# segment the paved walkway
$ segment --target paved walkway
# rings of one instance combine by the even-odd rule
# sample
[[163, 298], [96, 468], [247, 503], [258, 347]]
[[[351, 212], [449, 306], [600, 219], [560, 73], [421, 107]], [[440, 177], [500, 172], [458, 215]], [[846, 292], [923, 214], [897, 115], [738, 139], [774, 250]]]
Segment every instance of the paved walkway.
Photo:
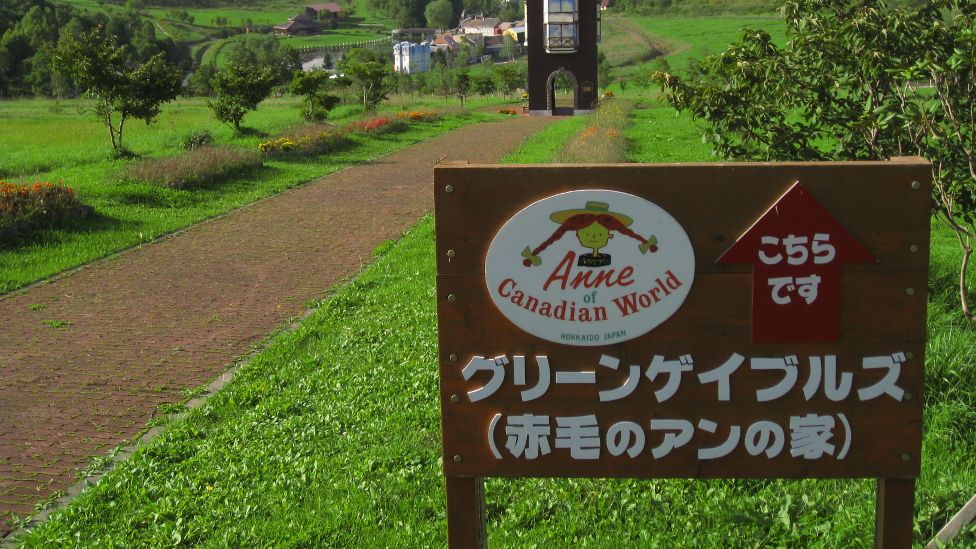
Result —
[[[182, 390], [206, 384], [288, 319], [303, 312], [306, 300], [323, 296], [325, 291], [361, 269], [379, 243], [398, 236], [433, 206], [431, 167], [440, 158], [494, 163], [552, 119], [519, 117], [504, 121], [467, 126], [364, 165], [353, 167], [194, 227], [181, 234], [110, 259], [101, 260], [61, 279], [0, 299], [0, 517], [0, 537], [10, 531], [10, 513], [29, 514], [36, 503], [76, 482], [76, 469], [142, 430], [159, 404], [183, 400]], [[45, 319], [67, 322], [61, 329], [44, 323]]]

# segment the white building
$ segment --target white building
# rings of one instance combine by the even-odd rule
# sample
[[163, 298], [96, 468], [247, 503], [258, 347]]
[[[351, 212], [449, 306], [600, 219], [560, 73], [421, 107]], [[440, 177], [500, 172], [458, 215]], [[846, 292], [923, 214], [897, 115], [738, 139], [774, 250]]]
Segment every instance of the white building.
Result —
[[428, 71], [431, 52], [431, 46], [429, 42], [418, 44], [414, 44], [406, 41], [394, 44], [393, 48], [394, 56], [394, 71], [409, 74], [424, 72]]

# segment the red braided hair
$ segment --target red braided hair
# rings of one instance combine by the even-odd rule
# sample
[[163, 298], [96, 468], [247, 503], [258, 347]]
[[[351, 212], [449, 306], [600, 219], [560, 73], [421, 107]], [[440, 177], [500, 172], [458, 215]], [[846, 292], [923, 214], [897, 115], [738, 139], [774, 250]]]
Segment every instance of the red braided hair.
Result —
[[[547, 239], [537, 247], [531, 251], [531, 255], [537, 255], [543, 251], [554, 242], [558, 240], [568, 231], [574, 231], [588, 227], [594, 222], [600, 223], [604, 227], [612, 231], [617, 231], [638, 241], [643, 244], [647, 242], [647, 240], [631, 230], [612, 215], [604, 214], [596, 214], [582, 213], [570, 217]], [[527, 267], [532, 265], [531, 260], [527, 258], [523, 260], [523, 264]]]

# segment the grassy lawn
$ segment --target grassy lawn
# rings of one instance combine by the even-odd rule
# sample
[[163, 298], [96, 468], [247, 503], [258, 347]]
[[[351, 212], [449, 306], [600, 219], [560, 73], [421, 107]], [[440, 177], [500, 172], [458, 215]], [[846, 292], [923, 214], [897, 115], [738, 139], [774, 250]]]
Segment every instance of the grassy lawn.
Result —
[[[611, 73], [614, 79], [631, 80], [647, 64], [628, 62], [640, 54], [633, 47], [633, 43], [651, 43], [663, 45], [668, 53], [667, 59], [673, 71], [684, 73], [690, 60], [722, 51], [732, 42], [738, 39], [743, 28], [761, 28], [770, 33], [776, 43], [785, 43], [785, 24], [781, 19], [773, 17], [665, 17], [631, 16], [609, 16], [604, 20], [611, 46], [623, 34], [630, 35], [630, 46], [625, 45], [617, 50], [625, 53], [608, 54], [611, 62], [619, 66]], [[643, 31], [643, 38], [638, 32]]]
[[[94, 217], [64, 228], [51, 228], [35, 232], [27, 242], [0, 244], [0, 292], [4, 292], [170, 232], [353, 164], [378, 156], [459, 126], [500, 115], [473, 112], [450, 114], [436, 122], [413, 125], [409, 131], [393, 134], [379, 141], [356, 135], [354, 148], [309, 160], [269, 160], [264, 169], [250, 177], [192, 191], [170, 189], [144, 183], [122, 181], [119, 174], [131, 161], [108, 160], [110, 149], [106, 132], [91, 115], [80, 115], [77, 110], [86, 103], [31, 100], [0, 103], [0, 123], [5, 129], [5, 145], [0, 151], [0, 178], [9, 182], [60, 181], [75, 189], [82, 201], [96, 208]], [[299, 121], [299, 100], [289, 97], [265, 101], [257, 111], [248, 114], [244, 123], [259, 135], [235, 138], [230, 128], [213, 119], [203, 99], [186, 99], [166, 106], [157, 123], [148, 127], [140, 122], [131, 123], [126, 135], [126, 145], [145, 158], [178, 155], [178, 139], [190, 130], [207, 129], [214, 134], [216, 142], [250, 148]], [[384, 108], [394, 110], [416, 108], [456, 111], [456, 102], [429, 98], [422, 101], [399, 100]], [[332, 122], [342, 124], [362, 116], [360, 108], [347, 106], [335, 110]], [[471, 107], [501, 103], [502, 99], [473, 100]]]
[[[23, 539], [24, 546], [173, 546], [427, 547], [446, 545], [444, 486], [440, 460], [433, 220], [428, 217], [397, 241], [379, 247], [374, 264], [315, 308], [296, 330], [275, 335], [267, 349], [241, 368], [231, 385], [180, 420]], [[708, 480], [490, 479], [486, 484], [489, 547], [870, 547], [873, 534], [874, 480]], [[922, 473], [916, 497], [915, 543], [925, 543], [976, 490], [976, 366], [973, 361], [976, 327], [960, 319], [956, 310], [955, 279], [959, 251], [949, 232], [934, 224], [932, 238]], [[173, 194], [166, 206], [123, 205], [113, 197], [148, 193], [113, 181], [118, 164], [106, 161], [103, 130], [71, 113], [43, 113], [43, 103], [33, 107], [50, 123], [33, 122], [27, 105], [19, 117], [0, 104], [0, 121], [18, 145], [0, 150], [0, 171], [49, 178], [74, 174], [77, 182], [63, 178], [101, 211], [136, 207], [126, 222], [152, 224], [168, 210], [214, 208]], [[640, 102], [623, 134], [629, 141], [628, 159], [643, 162], [708, 161], [714, 159], [689, 118], [634, 92]], [[782, 28], [775, 18], [632, 18], [647, 34], [667, 41], [675, 53], [668, 61], [680, 71], [690, 56], [716, 52], [746, 25]], [[218, 123], [201, 124], [203, 106], [190, 102], [173, 105], [154, 128], [133, 127], [130, 145], [143, 155], [171, 154], [176, 137], [188, 128], [211, 126], [219, 140], [252, 147], [257, 138], [235, 140]], [[220, 196], [232, 194], [245, 201], [336, 168], [323, 158], [306, 164], [277, 163], [255, 180], [221, 186]], [[573, 117], [550, 125], [506, 158], [509, 163], [548, 162], [586, 125], [588, 117]], [[271, 134], [298, 119], [295, 101], [283, 98], [247, 116], [247, 125]], [[98, 231], [50, 235], [59, 252], [96, 244]], [[976, 547], [976, 527], [971, 526], [955, 546]], [[28, 261], [9, 268], [5, 251], [0, 254], [0, 274], [27, 268]], [[44, 128], [64, 123], [74, 138], [59, 137]], [[127, 226], [114, 230], [137, 242], [138, 226]], [[43, 144], [55, 147], [49, 155], [29, 152]], [[418, 139], [447, 129], [433, 124]], [[465, 123], [468, 119], [447, 117], [442, 125]]]
[[[25, 548], [72, 543], [101, 546], [226, 545], [408, 547], [442, 546], [446, 543], [443, 480], [440, 466], [432, 219], [426, 218], [400, 240], [379, 247], [373, 265], [318, 306], [297, 330], [276, 335], [266, 350], [242, 368], [233, 382], [203, 406], [170, 424], [169, 430], [23, 539]], [[489, 479], [486, 484], [489, 545], [493, 547], [868, 547], [873, 536], [874, 486], [873, 480], [707, 480]], [[916, 506], [916, 542], [925, 542], [976, 489], [976, 472], [971, 465], [976, 446], [976, 370], [972, 358], [976, 329], [956, 314], [954, 293], [955, 245], [947, 231], [934, 227], [923, 461]], [[697, 132], [686, 119], [654, 105], [637, 110], [625, 135], [642, 142], [631, 146], [630, 157], [643, 161], [709, 160], [708, 150], [697, 141]], [[524, 143], [506, 162], [546, 162], [586, 124], [586, 116], [560, 120]], [[976, 544], [976, 529], [969, 528], [958, 547]]]
[[338, 29], [325, 31], [325, 33], [320, 35], [285, 38], [281, 42], [296, 48], [314, 46], [330, 46], [342, 44], [388, 38], [391, 36], [387, 33], [374, 32], [366, 29], [346, 28], [340, 28]]
[[[230, 545], [409, 547], [444, 546], [445, 540], [444, 503], [439, 451], [432, 221], [428, 218], [398, 242], [381, 247], [376, 263], [317, 309], [296, 331], [279, 335], [265, 352], [243, 368], [230, 386], [151, 443], [27, 537], [25, 547], [74, 542], [97, 546]], [[651, 546], [742, 547], [754, 546], [863, 547], [871, 544], [873, 509], [873, 480], [742, 481], [545, 479], [489, 480], [486, 487], [490, 547], [598, 547]], [[934, 254], [923, 475], [918, 485], [917, 540], [925, 540], [976, 488], [971, 458], [976, 448], [976, 377], [970, 354], [976, 332], [952, 311], [951, 285], [940, 285], [946, 266], [939, 263], [952, 250], [939, 233]], [[513, 160], [541, 159], [530, 144]], [[976, 532], [970, 532], [961, 546], [976, 542]], [[532, 141], [554, 140], [552, 133]]]

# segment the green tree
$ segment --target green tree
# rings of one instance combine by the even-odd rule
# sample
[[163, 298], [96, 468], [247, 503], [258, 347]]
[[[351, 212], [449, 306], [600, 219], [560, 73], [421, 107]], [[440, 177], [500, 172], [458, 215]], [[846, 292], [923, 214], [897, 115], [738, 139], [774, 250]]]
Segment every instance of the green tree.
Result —
[[500, 54], [501, 56], [506, 57], [510, 60], [513, 60], [520, 55], [521, 49], [517, 41], [508, 34], [503, 36], [503, 42]]
[[433, 28], [445, 30], [453, 28], [455, 19], [454, 7], [450, 0], [435, 0], [426, 6], [425, 11], [425, 15], [428, 25]]
[[159, 53], [137, 67], [126, 62], [126, 47], [114, 45], [100, 26], [77, 38], [67, 37], [55, 53], [52, 60], [55, 70], [71, 77], [86, 94], [95, 100], [94, 112], [103, 122], [109, 132], [114, 152], [118, 155], [124, 155], [128, 153], [123, 144], [123, 135], [125, 124], [129, 118], [144, 120], [148, 126], [158, 115], [162, 104], [175, 99], [181, 89], [181, 72], [166, 62], [164, 53]]
[[465, 98], [470, 94], [471, 88], [471, 78], [469, 69], [465, 67], [459, 67], [454, 69], [451, 78], [451, 87], [453, 92], [458, 98], [463, 109]]
[[250, 111], [256, 109], [259, 103], [269, 96], [278, 78], [274, 69], [270, 67], [257, 67], [240, 65], [231, 63], [218, 71], [211, 80], [212, 96], [207, 103], [213, 111], [217, 119], [228, 124], [232, 124], [238, 135], [242, 130], [241, 123], [245, 114]]
[[493, 71], [484, 70], [484, 71], [472, 75], [472, 87], [478, 94], [483, 96], [488, 95], [493, 95], [497, 90], [497, 84]]
[[289, 88], [292, 94], [304, 96], [304, 107], [301, 114], [305, 120], [324, 121], [331, 110], [340, 103], [340, 97], [330, 93], [334, 87], [334, 83], [329, 73], [323, 70], [317, 70], [308, 72], [296, 71]]
[[505, 64], [496, 66], [496, 72], [498, 76], [501, 92], [508, 96], [515, 92], [517, 89], [526, 87], [527, 76], [526, 67], [513, 64]]
[[260, 34], [249, 34], [237, 38], [229, 44], [226, 54], [226, 61], [231, 64], [252, 67], [269, 67], [274, 70], [277, 84], [287, 84], [295, 72], [301, 68], [301, 63], [298, 51], [289, 45], [283, 43], [272, 35]]
[[976, 116], [973, 106], [976, 93], [976, 4], [968, 0], [933, 0], [917, 9], [893, 9], [880, 0], [837, 2], [830, 0], [789, 0], [783, 7], [789, 42], [778, 48], [766, 32], [749, 30], [725, 52], [698, 61], [694, 77], [687, 80], [665, 71], [654, 75], [672, 106], [689, 112], [706, 127], [702, 138], [727, 158], [761, 160], [838, 160], [881, 159], [915, 153], [933, 161], [933, 197], [938, 217], [954, 231], [962, 251], [959, 281], [960, 307], [967, 318], [975, 319], [968, 302], [967, 275], [976, 233]]
[[209, 96], [213, 93], [211, 82], [214, 76], [218, 71], [217, 65], [212, 62], [200, 66], [190, 77], [188, 83], [189, 90], [193, 95], [202, 96]]
[[387, 88], [385, 80], [390, 72], [390, 68], [379, 60], [371, 51], [362, 49], [351, 49], [339, 65], [340, 72], [351, 81], [352, 85], [362, 99], [364, 108], [368, 112], [373, 112], [378, 104], [387, 97]]

